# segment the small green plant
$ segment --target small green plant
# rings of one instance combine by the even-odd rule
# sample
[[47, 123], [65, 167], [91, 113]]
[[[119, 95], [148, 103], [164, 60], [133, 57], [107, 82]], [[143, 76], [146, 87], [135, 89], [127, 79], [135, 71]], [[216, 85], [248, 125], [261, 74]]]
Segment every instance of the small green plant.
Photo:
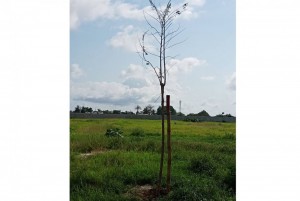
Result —
[[106, 134], [104, 134], [108, 137], [122, 137], [123, 139], [123, 131], [121, 129], [117, 128], [112, 128], [114, 129], [107, 129]]

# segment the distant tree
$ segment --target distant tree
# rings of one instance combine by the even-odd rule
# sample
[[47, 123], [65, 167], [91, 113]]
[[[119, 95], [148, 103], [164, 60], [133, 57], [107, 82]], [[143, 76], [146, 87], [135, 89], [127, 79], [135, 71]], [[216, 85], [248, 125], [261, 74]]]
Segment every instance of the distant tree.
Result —
[[[176, 115], [177, 113], [173, 106], [170, 106], [170, 109], [171, 115]], [[159, 115], [163, 114], [162, 113], [162, 109], [161, 108], [163, 107], [159, 106], [157, 109], [157, 110], [156, 114]], [[166, 110], [165, 113], [166, 115]]]
[[90, 107], [88, 107], [82, 106], [81, 111], [81, 113], [92, 113], [93, 111], [94, 110]]
[[77, 113], [81, 113], [81, 108], [78, 104], [75, 108], [74, 112]]
[[103, 110], [103, 112], [102, 110], [103, 114], [112, 114], [114, 112], [107, 110]]
[[121, 114], [135, 114], [131, 111], [123, 111], [125, 112], [121, 112]]
[[178, 115], [176, 116], [185, 116], [185, 114], [180, 112], [176, 114]]
[[156, 112], [153, 108], [151, 112], [154, 116], [156, 113]]
[[202, 111], [198, 113], [198, 116], [211, 116], [204, 110], [202, 110]]
[[78, 104], [75, 108], [74, 112], [77, 113], [92, 113], [93, 111], [94, 110], [90, 107], [86, 107], [84, 106], [80, 107]]
[[147, 105], [143, 110], [143, 114], [147, 114], [152, 115], [156, 112], [152, 109], [155, 107], [151, 105]]
[[137, 112], [135, 113], [138, 114], [139, 114], [139, 111], [141, 108], [138, 104], [135, 108]]
[[216, 117], [235, 117], [230, 114], [226, 114], [223, 112], [220, 114], [216, 115]]
[[113, 112], [111, 113], [116, 114], [121, 114], [121, 110], [113, 110]]

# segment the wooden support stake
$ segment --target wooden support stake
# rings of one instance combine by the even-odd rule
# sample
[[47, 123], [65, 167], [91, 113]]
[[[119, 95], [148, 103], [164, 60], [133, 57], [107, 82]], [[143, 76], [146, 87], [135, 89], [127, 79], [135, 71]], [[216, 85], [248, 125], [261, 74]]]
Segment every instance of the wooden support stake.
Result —
[[170, 95], [168, 95], [166, 96], [167, 108], [167, 147], [168, 153], [167, 170], [167, 193], [171, 192], [170, 191], [171, 172], [171, 121], [170, 104]]

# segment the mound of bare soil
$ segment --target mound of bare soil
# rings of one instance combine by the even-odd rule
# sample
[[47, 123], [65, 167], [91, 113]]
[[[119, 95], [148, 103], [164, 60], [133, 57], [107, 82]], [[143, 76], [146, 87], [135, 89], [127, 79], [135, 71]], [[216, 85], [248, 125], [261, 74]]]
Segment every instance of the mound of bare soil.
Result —
[[87, 157], [96, 155], [101, 154], [109, 151], [107, 150], [93, 150], [93, 151], [86, 153], [81, 153], [80, 156], [86, 158]]
[[156, 190], [153, 186], [146, 184], [147, 185], [140, 186], [136, 186], [131, 189], [127, 192], [127, 195], [129, 195], [138, 199], [138, 200], [145, 201], [150, 201], [157, 197], [156, 194]]
[[[126, 193], [126, 197], [127, 196], [133, 197], [141, 201], [150, 201], [154, 200], [159, 196], [156, 188], [153, 186], [146, 184], [141, 186], [139, 185], [132, 188]], [[166, 191], [163, 189], [160, 194], [160, 196], [165, 195], [166, 195]]]

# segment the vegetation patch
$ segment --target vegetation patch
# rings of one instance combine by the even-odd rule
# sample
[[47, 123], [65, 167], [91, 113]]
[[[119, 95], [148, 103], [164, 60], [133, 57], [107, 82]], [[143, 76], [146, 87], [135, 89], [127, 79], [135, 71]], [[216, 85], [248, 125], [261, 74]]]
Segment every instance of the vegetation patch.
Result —
[[215, 173], [216, 169], [216, 166], [212, 158], [208, 156], [202, 155], [200, 155], [196, 157], [191, 159], [189, 167], [190, 170], [195, 173], [205, 174], [211, 176]]
[[108, 151], [106, 150], [93, 150], [93, 151], [86, 153], [81, 153], [80, 156], [86, 158], [84, 157], [94, 156], [100, 154], [102, 154]]
[[131, 136], [138, 137], [144, 137], [145, 135], [145, 133], [143, 129], [139, 128], [135, 128], [131, 133]]
[[111, 129], [107, 129], [106, 133], [104, 134], [108, 137], [125, 137], [121, 134], [123, 134], [123, 131], [121, 129], [117, 128], [113, 128]]
[[[160, 131], [160, 120], [113, 119], [71, 119], [70, 126], [70, 201], [86, 200], [93, 201], [105, 200], [112, 201], [116, 200], [121, 201], [152, 200], [165, 201], [177, 200], [196, 201], [204, 200], [219, 201], [234, 201], [236, 188], [235, 161], [235, 123], [207, 122], [193, 122], [173, 121], [172, 130], [172, 167], [171, 192], [167, 195], [156, 197], [151, 192], [157, 182], [160, 157], [161, 136]], [[109, 137], [105, 135], [106, 131], [113, 128], [119, 128], [122, 132], [122, 137], [115, 136]], [[162, 182], [162, 189], [166, 189], [166, 183]], [[163, 182], [167, 176], [164, 171]]]

